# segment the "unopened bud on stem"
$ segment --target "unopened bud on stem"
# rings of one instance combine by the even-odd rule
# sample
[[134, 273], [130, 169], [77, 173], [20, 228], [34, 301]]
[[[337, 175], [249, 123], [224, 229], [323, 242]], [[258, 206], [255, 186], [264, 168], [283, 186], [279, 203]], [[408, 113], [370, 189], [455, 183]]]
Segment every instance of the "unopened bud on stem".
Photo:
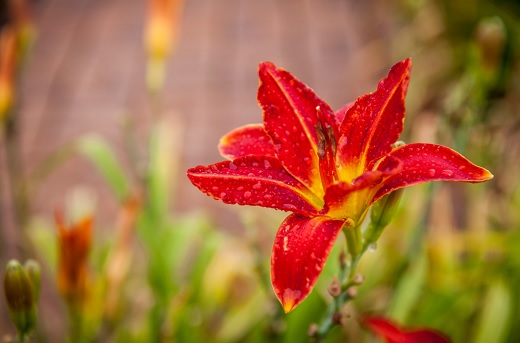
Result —
[[365, 232], [365, 245], [369, 245], [377, 242], [384, 229], [390, 222], [397, 210], [404, 189], [398, 189], [378, 200], [372, 207], [371, 216], [371, 220]]
[[14, 259], [8, 262], [5, 270], [4, 279], [4, 285], [6, 300], [10, 316], [16, 327], [21, 337], [25, 337], [34, 327], [36, 320], [36, 306], [34, 290], [30, 279], [26, 272], [20, 263]]

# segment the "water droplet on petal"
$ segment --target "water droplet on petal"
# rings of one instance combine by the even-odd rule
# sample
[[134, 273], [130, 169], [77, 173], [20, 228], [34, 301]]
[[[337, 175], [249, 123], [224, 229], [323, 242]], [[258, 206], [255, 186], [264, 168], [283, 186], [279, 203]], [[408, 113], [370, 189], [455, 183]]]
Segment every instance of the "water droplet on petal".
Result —
[[230, 162], [229, 165], [229, 169], [234, 170], [238, 169], [237, 168], [237, 166], [232, 162]]
[[284, 204], [283, 207], [287, 209], [293, 210], [297, 209], [296, 206], [295, 206], [291, 204]]
[[239, 191], [245, 190], [244, 189], [244, 187], [242, 186], [240, 186], [236, 189]]
[[269, 161], [268, 160], [264, 160], [264, 168], [267, 169], [271, 168], [271, 165]]
[[246, 191], [243, 196], [244, 196], [244, 199], [247, 199], [251, 197], [252, 195], [252, 193], [248, 191]]
[[270, 194], [266, 194], [265, 193], [264, 198], [268, 200], [272, 198], [272, 195]]
[[220, 193], [220, 198], [222, 198], [226, 197], [227, 194], [225, 192], [221, 192], [223, 193]]
[[436, 173], [436, 170], [434, 169], [429, 169], [428, 174], [430, 177], [434, 177]]
[[375, 252], [377, 248], [377, 243], [372, 243], [368, 245], [368, 251], [371, 252]]
[[212, 191], [216, 192], [217, 191], [220, 189], [216, 186], [213, 186], [212, 189]]
[[450, 177], [453, 176], [454, 172], [451, 170], [443, 170], [442, 173], [442, 175], [446, 177]]
[[256, 190], [262, 189], [261, 188], [261, 183], [259, 182], [255, 184], [251, 187]]

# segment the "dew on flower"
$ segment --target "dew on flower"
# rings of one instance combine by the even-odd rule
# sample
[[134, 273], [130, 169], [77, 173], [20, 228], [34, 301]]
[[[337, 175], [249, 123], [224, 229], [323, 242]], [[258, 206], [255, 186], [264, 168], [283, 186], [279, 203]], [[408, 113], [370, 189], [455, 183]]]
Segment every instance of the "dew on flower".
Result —
[[213, 185], [212, 190], [216, 192], [217, 191], [220, 189], [216, 186], [214, 186]]
[[368, 251], [371, 252], [375, 252], [377, 249], [377, 243], [371, 243], [373, 244], [369, 244], [368, 247]]
[[[244, 142], [229, 141], [228, 149], [240, 151], [233, 163], [218, 162], [218, 172], [213, 169], [192, 168], [188, 173], [191, 181], [205, 193], [218, 194], [216, 186], [224, 189], [219, 180], [226, 178], [226, 189], [233, 189], [233, 193], [224, 198], [225, 193], [221, 193], [224, 202], [270, 207], [291, 212], [276, 234], [271, 261], [272, 286], [286, 313], [290, 312], [309, 294], [321, 272], [336, 238], [342, 227], [361, 229], [359, 221], [369, 210], [370, 206], [399, 189], [415, 184], [438, 180], [481, 182], [493, 178], [489, 172], [473, 164], [450, 149], [432, 144], [414, 143], [402, 146], [403, 142], [396, 140], [401, 132], [404, 118], [404, 99], [407, 91], [411, 61], [405, 60], [393, 66], [387, 78], [381, 80], [375, 93], [360, 97], [347, 108], [354, 107], [348, 116], [344, 113], [336, 122], [328, 105], [288, 73], [267, 62], [260, 65], [259, 103], [263, 110], [264, 131], [257, 125], [240, 129]], [[379, 236], [369, 239], [362, 236], [346, 237], [351, 258], [359, 258], [365, 249], [373, 253], [377, 247], [375, 242]], [[202, 173], [216, 174], [212, 179]], [[236, 130], [229, 137], [237, 138]], [[364, 240], [368, 246], [361, 246]]]
[[220, 193], [220, 198], [222, 198], [226, 197], [227, 194], [225, 192], [221, 192], [223, 193]]
[[454, 172], [451, 170], [445, 169], [447, 170], [443, 170], [442, 173], [443, 176], [449, 177], [453, 176]]
[[289, 250], [288, 245], [288, 236], [285, 236], [283, 240], [283, 249], [284, 251], [288, 251]]

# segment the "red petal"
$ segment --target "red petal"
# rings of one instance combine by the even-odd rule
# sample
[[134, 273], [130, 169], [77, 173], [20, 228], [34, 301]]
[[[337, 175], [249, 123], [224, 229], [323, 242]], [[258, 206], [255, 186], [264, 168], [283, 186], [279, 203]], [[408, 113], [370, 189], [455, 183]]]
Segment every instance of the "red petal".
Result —
[[445, 336], [441, 333], [437, 331], [428, 329], [424, 329], [422, 330], [411, 331], [406, 333], [407, 342], [412, 343], [449, 343], [452, 341]]
[[350, 102], [342, 106], [340, 109], [336, 110], [335, 114], [337, 122], [341, 123], [343, 122], [347, 112], [354, 104], [354, 102]]
[[372, 331], [382, 337], [388, 343], [450, 343], [450, 340], [441, 333], [435, 330], [427, 329], [408, 331], [403, 330], [390, 320], [382, 317], [367, 317], [363, 319], [363, 323]]
[[[327, 153], [330, 157], [333, 143], [338, 134], [338, 129], [333, 112], [327, 104], [322, 100], [309, 88], [285, 70], [276, 68], [272, 63], [265, 62], [259, 65], [260, 86], [258, 90], [258, 100], [263, 109], [265, 129], [273, 141], [278, 157], [288, 172], [311, 189], [320, 197], [324, 192], [320, 180], [320, 171], [327, 179], [335, 170], [334, 162], [329, 158], [323, 158]], [[319, 132], [325, 133], [324, 137]], [[321, 160], [318, 155], [322, 155]]]
[[[482, 182], [490, 179], [494, 176], [488, 171], [472, 163], [459, 153], [447, 147], [433, 144], [414, 143], [416, 144], [408, 144], [394, 149], [389, 155], [402, 161], [402, 170], [398, 173], [386, 179], [383, 186], [376, 195], [373, 201], [394, 190], [412, 185], [430, 181], [440, 181], [473, 182], [471, 183]], [[386, 168], [384, 161], [376, 167], [377, 169]]]
[[362, 171], [367, 169], [370, 162], [376, 160], [391, 151], [391, 146], [398, 138], [402, 130], [405, 113], [404, 99], [407, 91], [411, 66], [411, 59], [406, 59], [393, 66], [389, 73], [387, 78], [381, 80], [375, 92], [359, 97], [348, 111], [340, 128], [341, 134], [339, 147], [342, 163], [347, 166], [351, 165], [351, 176], [360, 175]]
[[274, 290], [286, 313], [288, 313], [307, 297], [315, 284], [321, 272], [338, 234], [341, 230], [344, 221], [338, 221], [325, 217], [318, 217], [310, 218], [294, 214], [286, 219], [281, 225], [274, 242], [271, 263], [271, 277]]
[[188, 177], [192, 183], [205, 193], [226, 203], [245, 205], [254, 205], [305, 214], [315, 214], [323, 205], [323, 201], [313, 196], [306, 187], [287, 173], [276, 158], [255, 156], [246, 156], [230, 162], [226, 161], [208, 166], [199, 166], [188, 170]]
[[276, 157], [274, 147], [270, 138], [265, 131], [263, 124], [253, 124], [238, 128], [230, 132], [221, 138], [219, 148], [222, 156], [231, 160], [248, 155], [255, 155]]
[[353, 181], [352, 183], [340, 182], [329, 187], [326, 192], [325, 198], [325, 206], [321, 213], [336, 219], [342, 218], [343, 219], [350, 218], [357, 224], [363, 219], [379, 186], [386, 179], [402, 170], [402, 165], [401, 161], [391, 156], [384, 157], [384, 167], [382, 164], [380, 170], [372, 171], [367, 171]]
[[364, 173], [361, 177], [359, 177], [354, 184], [341, 182], [328, 187], [325, 197], [325, 206], [321, 213], [336, 219], [344, 219], [351, 218], [357, 225], [363, 217], [370, 204], [371, 197], [375, 194], [375, 190], [372, 190], [375, 186], [382, 182], [384, 174], [378, 171]]
[[363, 319], [363, 323], [373, 332], [384, 338], [387, 343], [406, 343], [405, 337], [403, 332], [397, 325], [385, 318], [379, 317], [367, 317]]

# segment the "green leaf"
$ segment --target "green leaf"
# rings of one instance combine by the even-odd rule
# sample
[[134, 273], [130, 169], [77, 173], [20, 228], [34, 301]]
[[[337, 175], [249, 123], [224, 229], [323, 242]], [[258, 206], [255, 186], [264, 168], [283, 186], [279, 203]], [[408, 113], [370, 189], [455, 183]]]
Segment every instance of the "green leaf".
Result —
[[105, 141], [100, 137], [94, 134], [89, 134], [80, 138], [77, 143], [78, 152], [90, 160], [99, 171], [120, 201], [128, 197], [129, 189], [127, 178], [123, 170], [118, 163], [114, 153]]
[[177, 178], [177, 173], [179, 164], [178, 159], [180, 156], [180, 146], [181, 128], [179, 124], [170, 120], [163, 120], [154, 127], [150, 137], [150, 155], [148, 171], [148, 187], [149, 205], [147, 209], [152, 217], [157, 219], [164, 217], [168, 210], [169, 202], [169, 195], [173, 193], [174, 182]]
[[474, 343], [486, 343], [490, 342], [499, 343], [506, 341], [511, 323], [512, 306], [512, 299], [510, 291], [503, 281], [499, 280], [495, 280], [490, 286], [486, 295], [476, 331]]
[[413, 307], [417, 302], [421, 293], [421, 289], [427, 277], [427, 258], [423, 252], [411, 265], [399, 281], [390, 306], [388, 315], [398, 322], [404, 323], [413, 309]]

